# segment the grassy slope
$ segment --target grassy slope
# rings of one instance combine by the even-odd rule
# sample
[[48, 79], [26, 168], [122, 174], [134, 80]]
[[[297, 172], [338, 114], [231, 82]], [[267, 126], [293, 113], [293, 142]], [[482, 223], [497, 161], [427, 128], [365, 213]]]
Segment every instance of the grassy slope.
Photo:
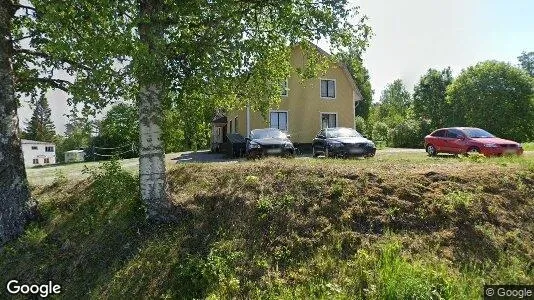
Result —
[[269, 160], [228, 165], [194, 164], [176, 166], [169, 171], [169, 191], [182, 221], [171, 226], [156, 226], [146, 223], [138, 197], [136, 178], [112, 165], [81, 182], [66, 182], [60, 177], [52, 185], [36, 187], [33, 195], [40, 200], [41, 219], [30, 226], [23, 237], [4, 248], [0, 254], [0, 284], [15, 277], [23, 282], [46, 282], [50, 280], [63, 285], [63, 298], [89, 296], [93, 298], [142, 297], [213, 297], [352, 298], [366, 296], [372, 299], [395, 298], [417, 295], [425, 299], [438, 294], [446, 298], [477, 298], [484, 283], [534, 283], [534, 221], [534, 159], [530, 156], [521, 158], [481, 159], [428, 158], [408, 155], [355, 161], [327, 160]]

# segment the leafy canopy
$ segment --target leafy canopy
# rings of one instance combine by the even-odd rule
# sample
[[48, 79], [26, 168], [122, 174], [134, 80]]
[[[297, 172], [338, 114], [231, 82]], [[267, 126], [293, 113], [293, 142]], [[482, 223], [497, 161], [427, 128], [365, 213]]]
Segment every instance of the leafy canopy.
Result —
[[35, 105], [31, 119], [26, 129], [22, 136], [27, 139], [39, 141], [52, 142], [55, 136], [55, 127], [51, 119], [51, 110], [48, 103], [47, 99], [42, 95], [39, 99]]
[[453, 113], [452, 118], [456, 126], [471, 126], [480, 127], [498, 136], [523, 141], [534, 140], [534, 123], [527, 120], [534, 120], [534, 81], [522, 70], [507, 63], [495, 61], [485, 61], [468, 68], [461, 73], [447, 89], [447, 100], [452, 106]]
[[523, 68], [526, 72], [530, 74], [531, 77], [534, 77], [534, 52], [522, 52], [522, 53], [518, 58], [521, 68]]
[[430, 127], [435, 129], [447, 126], [453, 126], [450, 119], [451, 113], [451, 109], [450, 105], [446, 100], [446, 90], [453, 80], [453, 79], [450, 67], [440, 71], [433, 69], [429, 69], [420, 79], [414, 89], [413, 102], [414, 113], [417, 118], [430, 121]]
[[[235, 107], [248, 101], [258, 111], [279, 101], [279, 83], [290, 73], [288, 44], [327, 38], [335, 49], [353, 43], [365, 46], [369, 30], [362, 19], [355, 25], [349, 23], [349, 19], [358, 15], [358, 8], [349, 8], [348, 1], [307, 0], [279, 1], [239, 1], [235, 0], [189, 1], [186, 6], [181, 2], [165, 0], [151, 1], [139, 1], [75, 0], [71, 1], [45, 0], [34, 0], [37, 13], [24, 24], [31, 31], [40, 32], [40, 38], [31, 45], [37, 50], [64, 61], [77, 62], [68, 65], [67, 69], [73, 80], [68, 85], [73, 101], [88, 104], [85, 110], [98, 109], [119, 98], [126, 100], [135, 99], [141, 82], [162, 83], [167, 108], [177, 104], [187, 110]], [[150, 6], [151, 14], [140, 14], [138, 8], [143, 5]], [[150, 47], [140, 39], [140, 33], [145, 33], [152, 42]]]

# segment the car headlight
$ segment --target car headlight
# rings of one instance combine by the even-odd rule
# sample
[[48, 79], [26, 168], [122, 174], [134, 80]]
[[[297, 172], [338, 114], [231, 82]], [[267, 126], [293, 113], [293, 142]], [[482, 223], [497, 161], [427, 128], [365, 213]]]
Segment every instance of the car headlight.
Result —
[[368, 144], [367, 142], [367, 146], [373, 148], [375, 148], [375, 144], [373, 142], [369, 142]]
[[293, 145], [290, 143], [285, 143], [284, 146], [284, 148], [293, 148]]
[[253, 142], [252, 142], [250, 143], [249, 144], [249, 148], [252, 149], [256, 149], [261, 148], [261, 145], [257, 143]]
[[343, 144], [338, 142], [329, 142], [328, 145], [329, 147], [334, 148], [338, 148], [343, 147]]
[[491, 143], [483, 145], [488, 148], [494, 148], [498, 147], [498, 145], [494, 143]]

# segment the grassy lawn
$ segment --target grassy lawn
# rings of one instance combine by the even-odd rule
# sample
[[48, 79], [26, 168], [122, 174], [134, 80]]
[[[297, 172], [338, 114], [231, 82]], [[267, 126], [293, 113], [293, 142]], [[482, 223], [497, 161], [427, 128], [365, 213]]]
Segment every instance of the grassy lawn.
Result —
[[531, 143], [523, 143], [522, 146], [525, 151], [534, 151], [534, 142], [529, 142]]
[[[366, 167], [370, 167], [374, 169], [383, 168], [389, 168], [393, 165], [397, 166], [406, 165], [427, 165], [430, 167], [438, 165], [447, 165], [470, 162], [470, 159], [461, 157], [460, 158], [450, 155], [440, 155], [437, 157], [428, 157], [423, 151], [387, 150], [378, 150], [376, 157], [368, 159], [325, 159], [323, 158], [313, 159], [309, 157], [302, 157], [295, 160], [299, 163], [312, 165], [325, 163], [334, 165], [343, 164]], [[65, 176], [70, 179], [75, 180], [86, 178], [88, 175], [82, 173], [85, 168], [94, 168], [102, 163], [96, 162], [84, 162], [71, 164], [27, 169], [28, 179], [31, 185], [44, 185], [52, 183], [58, 177]], [[506, 164], [527, 163], [534, 160], [534, 151], [530, 151], [518, 158], [499, 158], [479, 159], [478, 162], [493, 164]], [[138, 173], [138, 158], [120, 160], [122, 168], [133, 173]], [[171, 169], [179, 164], [174, 160], [179, 154], [166, 154], [166, 160], [167, 168]], [[240, 160], [239, 164], [249, 164], [253, 162]]]
[[[482, 157], [457, 158], [452, 156], [428, 157], [422, 152], [383, 152], [370, 159], [269, 159], [231, 163], [175, 163], [169, 159], [168, 192], [177, 222], [163, 226], [148, 222], [139, 196], [136, 159], [120, 161], [126, 170], [109, 161], [88, 174], [89, 180], [77, 180], [84, 164], [29, 170], [41, 217], [30, 225], [22, 237], [0, 251], [0, 283], [16, 277], [22, 282], [52, 282], [62, 284], [61, 300], [89, 297], [96, 299], [164, 298], [227, 299], [479, 299], [484, 284], [526, 284], [534, 282], [534, 221], [534, 155], [527, 153], [521, 157], [486, 158]], [[54, 179], [54, 169], [62, 169], [68, 175]], [[5, 291], [0, 289], [0, 298], [5, 298]]]
[[[62, 165], [31, 168], [26, 169], [27, 174], [30, 185], [46, 185], [52, 183], [56, 178], [64, 176], [71, 180], [80, 180], [88, 177], [88, 174], [84, 174], [84, 169], [89, 168], [93, 168], [101, 165], [101, 162], [79, 162], [81, 163], [62, 164]], [[133, 173], [138, 173], [138, 158], [120, 160], [122, 167], [126, 170]], [[177, 156], [176, 154], [166, 154], [166, 162], [167, 166], [173, 166], [176, 162], [171, 160]]]

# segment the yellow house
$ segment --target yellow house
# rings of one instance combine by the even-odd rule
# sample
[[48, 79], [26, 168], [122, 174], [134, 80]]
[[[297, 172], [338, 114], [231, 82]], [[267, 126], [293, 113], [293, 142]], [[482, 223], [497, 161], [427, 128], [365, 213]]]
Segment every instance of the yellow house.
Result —
[[[292, 73], [290, 77], [284, 84], [285, 88], [281, 95], [282, 99], [278, 107], [273, 107], [268, 113], [267, 118], [263, 118], [259, 112], [251, 111], [248, 107], [241, 110], [228, 112], [226, 118], [225, 134], [236, 133], [246, 137], [251, 130], [268, 127], [277, 128], [291, 135], [291, 140], [296, 144], [307, 144], [311, 143], [316, 134], [323, 128], [332, 127], [345, 127], [354, 128], [355, 108], [357, 101], [361, 101], [362, 97], [346, 66], [336, 63], [332, 63], [324, 74], [312, 79], [302, 80], [296, 73]], [[291, 62], [293, 69], [304, 67], [306, 58], [300, 46], [294, 46], [291, 55]], [[322, 55], [330, 56], [327, 52], [317, 47], [317, 51]]]

